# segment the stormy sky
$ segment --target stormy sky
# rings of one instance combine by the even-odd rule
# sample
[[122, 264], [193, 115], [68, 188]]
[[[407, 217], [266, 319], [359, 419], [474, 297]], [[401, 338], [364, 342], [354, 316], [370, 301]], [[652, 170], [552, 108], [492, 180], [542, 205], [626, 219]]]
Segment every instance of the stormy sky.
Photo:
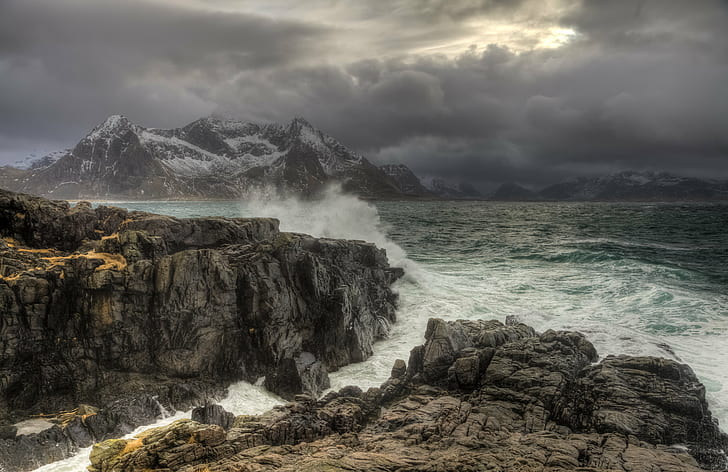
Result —
[[396, 162], [406, 163], [420, 176], [440, 176], [454, 181], [467, 180], [484, 189], [508, 180], [535, 187], [577, 176], [589, 176], [627, 169], [667, 171], [687, 175], [728, 179], [728, 1], [722, 0], [580, 0], [0, 0], [0, 164], [72, 146], [90, 129], [110, 114], [124, 114], [138, 124], [151, 127], [177, 127], [211, 113], [259, 122], [286, 122], [299, 115], [377, 163]]

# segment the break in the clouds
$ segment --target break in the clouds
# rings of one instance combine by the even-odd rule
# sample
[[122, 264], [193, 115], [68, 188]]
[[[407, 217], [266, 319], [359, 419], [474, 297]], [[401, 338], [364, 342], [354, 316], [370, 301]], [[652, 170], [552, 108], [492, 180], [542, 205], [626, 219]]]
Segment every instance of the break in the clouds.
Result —
[[320, 128], [376, 161], [406, 163], [420, 175], [470, 181], [485, 187], [508, 180], [536, 186], [573, 176], [597, 174], [625, 169], [656, 169], [691, 175], [728, 178], [728, 93], [728, 2], [718, 0], [682, 1], [520, 0], [310, 0], [139, 0], [120, 2], [108, 0], [4, 0], [0, 2], [0, 162], [11, 162], [28, 154], [70, 146], [107, 115], [121, 113], [146, 126], [167, 127], [183, 125], [203, 115], [218, 113], [255, 121], [285, 121], [303, 115]]

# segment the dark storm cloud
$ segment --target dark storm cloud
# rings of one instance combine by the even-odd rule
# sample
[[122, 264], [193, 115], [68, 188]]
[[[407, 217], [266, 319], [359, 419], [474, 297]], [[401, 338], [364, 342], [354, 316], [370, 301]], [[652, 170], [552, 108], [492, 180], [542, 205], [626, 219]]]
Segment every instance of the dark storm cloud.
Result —
[[207, 98], [208, 90], [216, 83], [231, 79], [240, 71], [295, 64], [296, 58], [309, 54], [323, 43], [327, 34], [326, 28], [287, 21], [278, 21], [256, 15], [211, 12], [140, 1], [111, 2], [103, 1], [11, 0], [0, 3], [0, 136], [4, 144], [35, 138], [71, 144], [80, 134], [109, 114], [123, 113], [150, 126], [178, 125], [213, 111], [218, 105]]
[[666, 170], [684, 174], [728, 178], [728, 95], [723, 91], [728, 80], [728, 3], [719, 1], [614, 1], [552, 2], [477, 0], [414, 0], [351, 2], [316, 0], [307, 3], [206, 1], [215, 8], [200, 9], [197, 0], [188, 0], [184, 8], [162, 3], [94, 3], [20, 2], [3, 5], [0, 48], [0, 126], [18, 133], [17, 148], [33, 136], [43, 141], [79, 138], [68, 130], [85, 129], [104, 114], [122, 112], [149, 126], [177, 125], [212, 111], [252, 120], [285, 121], [298, 114], [374, 160], [404, 162], [421, 175], [473, 181], [484, 187], [511, 180], [535, 186], [578, 175], [591, 175], [631, 168]]

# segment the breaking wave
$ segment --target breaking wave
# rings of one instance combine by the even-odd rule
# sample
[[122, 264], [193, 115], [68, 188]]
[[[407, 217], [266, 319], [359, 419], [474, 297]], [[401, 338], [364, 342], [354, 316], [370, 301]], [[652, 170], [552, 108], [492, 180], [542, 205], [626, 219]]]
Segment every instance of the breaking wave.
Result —
[[240, 203], [242, 215], [248, 217], [272, 217], [280, 220], [280, 230], [288, 232], [304, 233], [317, 237], [366, 241], [386, 250], [390, 265], [404, 268], [408, 278], [415, 277], [420, 270], [419, 266], [408, 258], [407, 253], [387, 236], [389, 228], [381, 219], [377, 207], [350, 194], [344, 193], [339, 185], [329, 185], [316, 197], [305, 199], [282, 195], [270, 188], [263, 188], [250, 192], [246, 199]]

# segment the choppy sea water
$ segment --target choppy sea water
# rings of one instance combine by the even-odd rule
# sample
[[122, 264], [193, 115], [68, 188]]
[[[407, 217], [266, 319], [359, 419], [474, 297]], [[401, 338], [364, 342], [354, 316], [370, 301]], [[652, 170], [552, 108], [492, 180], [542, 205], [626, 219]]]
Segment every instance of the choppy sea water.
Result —
[[[365, 202], [331, 191], [324, 200], [315, 202], [261, 199], [247, 202], [116, 202], [112, 205], [181, 217], [216, 216], [272, 216], [280, 219], [282, 230], [304, 232], [318, 236], [368, 240], [386, 248], [392, 264], [405, 267], [407, 275], [395, 285], [400, 297], [398, 319], [389, 338], [375, 345], [375, 354], [365, 362], [344, 367], [331, 375], [333, 388], [354, 384], [364, 388], [381, 384], [388, 377], [395, 358], [408, 359], [409, 349], [422, 342], [427, 318], [504, 320], [507, 315], [515, 315], [538, 330], [565, 329], [581, 331], [594, 343], [601, 357], [611, 354], [651, 355], [671, 358], [690, 364], [706, 387], [711, 409], [725, 430], [728, 423], [728, 205], [709, 204], [424, 202]], [[237, 414], [260, 412], [280, 401], [260, 388], [244, 383], [235, 385], [224, 404]], [[59, 472], [79, 469], [66, 467], [84, 462], [77, 458], [38, 469]]]

